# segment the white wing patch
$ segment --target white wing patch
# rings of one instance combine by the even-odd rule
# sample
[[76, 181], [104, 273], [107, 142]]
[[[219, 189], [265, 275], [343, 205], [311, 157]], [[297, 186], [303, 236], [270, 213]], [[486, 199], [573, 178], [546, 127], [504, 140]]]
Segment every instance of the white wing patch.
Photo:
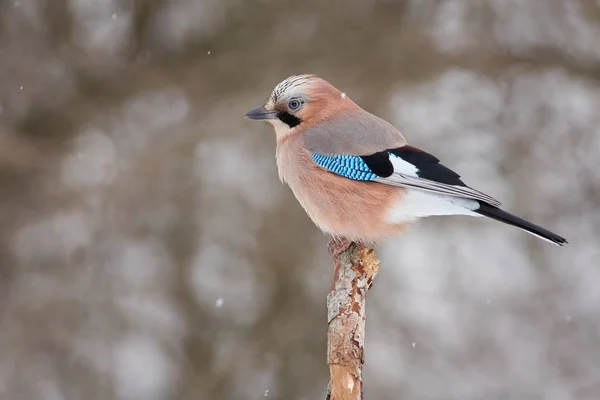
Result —
[[412, 176], [417, 177], [418, 168], [414, 165], [397, 156], [389, 154], [389, 158], [394, 168], [394, 172], [400, 174], [404, 174]]
[[418, 168], [412, 164], [394, 155], [389, 156], [394, 168], [394, 173], [390, 176], [386, 178], [380, 177], [376, 178], [375, 181], [391, 185], [409, 187], [460, 198], [479, 200], [483, 201], [493, 206], [500, 207], [502, 203], [488, 195], [466, 186], [451, 185], [422, 178], [417, 176]]
[[417, 218], [438, 215], [455, 215], [482, 216], [472, 210], [479, 209], [479, 204], [475, 200], [436, 194], [414, 189], [407, 189], [405, 194], [396, 206], [391, 208], [388, 218], [390, 223], [399, 223], [411, 221]]

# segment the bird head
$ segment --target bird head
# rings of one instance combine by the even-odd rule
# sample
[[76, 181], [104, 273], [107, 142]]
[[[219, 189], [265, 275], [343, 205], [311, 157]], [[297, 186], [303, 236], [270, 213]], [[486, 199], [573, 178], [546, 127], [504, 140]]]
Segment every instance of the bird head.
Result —
[[324, 80], [314, 75], [305, 74], [289, 77], [277, 85], [264, 105], [247, 112], [246, 117], [255, 120], [259, 120], [267, 122], [274, 126], [277, 134], [284, 134], [299, 126], [307, 126], [321, 121], [337, 109], [346, 105], [354, 104], [348, 99], [346, 95]]

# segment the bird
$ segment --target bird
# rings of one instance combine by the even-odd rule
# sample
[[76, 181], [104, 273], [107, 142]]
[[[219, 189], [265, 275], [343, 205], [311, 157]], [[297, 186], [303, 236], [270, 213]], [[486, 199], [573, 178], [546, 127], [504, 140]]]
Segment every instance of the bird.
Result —
[[409, 144], [399, 130], [388, 122], [363, 109], [347, 95], [325, 80], [313, 74], [292, 75], [276, 85], [264, 105], [248, 111], [244, 117], [273, 125], [276, 138], [276, 162], [280, 180], [289, 186], [300, 204], [317, 227], [330, 236], [334, 251], [340, 252], [352, 242], [374, 245], [400, 233], [405, 227], [424, 217], [449, 215], [482, 216], [513, 226], [555, 245], [562, 246], [568, 243], [566, 239], [542, 227], [501, 209], [501, 203], [492, 197], [465, 184], [460, 175], [444, 165], [433, 155]]

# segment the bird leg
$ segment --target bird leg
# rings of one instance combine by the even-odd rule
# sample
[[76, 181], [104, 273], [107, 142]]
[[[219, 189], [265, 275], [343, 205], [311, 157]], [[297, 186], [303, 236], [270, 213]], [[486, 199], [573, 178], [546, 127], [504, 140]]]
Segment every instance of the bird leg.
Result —
[[329, 236], [328, 245], [328, 250], [335, 260], [349, 247], [352, 242], [345, 238], [341, 237], [337, 237], [332, 235], [333, 236]]

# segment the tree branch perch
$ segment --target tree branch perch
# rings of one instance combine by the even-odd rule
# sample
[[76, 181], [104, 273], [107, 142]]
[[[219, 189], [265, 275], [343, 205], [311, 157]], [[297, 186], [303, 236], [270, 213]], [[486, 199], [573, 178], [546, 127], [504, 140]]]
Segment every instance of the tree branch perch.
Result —
[[327, 295], [328, 318], [328, 361], [330, 372], [330, 383], [328, 390], [327, 399], [334, 400], [362, 400], [362, 369], [364, 362], [364, 347], [366, 316], [365, 311], [365, 298], [379, 269], [379, 263], [374, 250], [355, 243], [343, 243], [330, 238], [329, 248], [334, 258], [334, 277], [331, 292]]

